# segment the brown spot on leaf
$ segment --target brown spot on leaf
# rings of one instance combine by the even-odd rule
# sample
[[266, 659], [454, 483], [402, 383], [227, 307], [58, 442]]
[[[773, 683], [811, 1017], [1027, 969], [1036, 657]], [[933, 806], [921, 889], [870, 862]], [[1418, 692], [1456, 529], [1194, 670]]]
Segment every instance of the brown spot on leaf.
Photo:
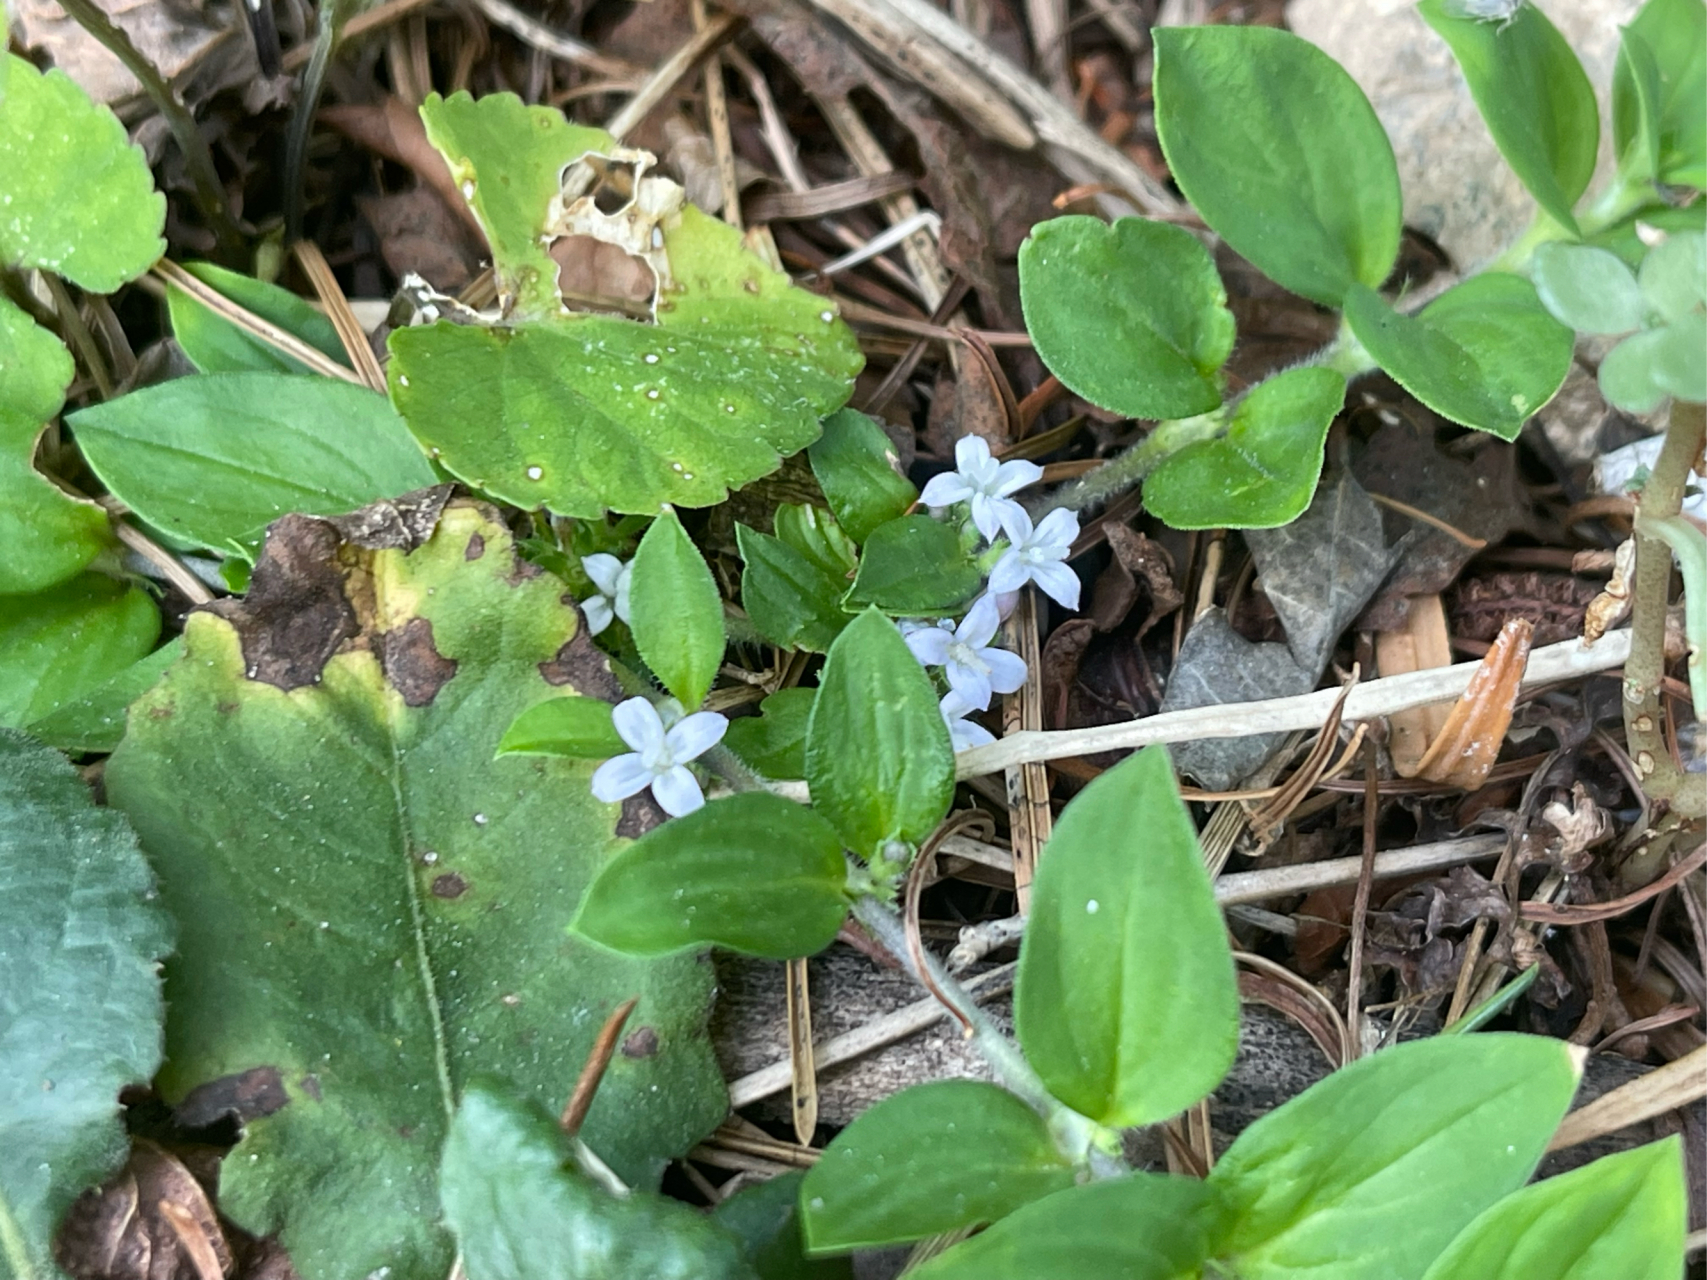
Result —
[[432, 882], [431, 891], [434, 896], [446, 900], [455, 900], [464, 894], [469, 888], [468, 881], [458, 873], [450, 872], [437, 875]]
[[323, 1100], [321, 1087], [317, 1076], [311, 1073], [303, 1076], [299, 1083], [299, 1088], [315, 1101], [319, 1102]]
[[466, 546], [464, 555], [466, 561], [476, 561], [484, 554], [485, 546], [485, 539], [480, 533], [473, 534]]
[[454, 485], [444, 484], [416, 490], [392, 500], [382, 500], [343, 516], [334, 517], [329, 520], [347, 542], [367, 550], [415, 550], [430, 538], [454, 489]]
[[613, 702], [621, 700], [622, 688], [611, 672], [608, 657], [594, 645], [583, 621], [571, 639], [561, 646], [554, 658], [539, 665], [539, 671], [547, 683], [557, 687], [568, 686], [583, 696], [596, 697]]
[[176, 1122], [187, 1129], [203, 1128], [230, 1116], [243, 1123], [276, 1113], [288, 1104], [290, 1099], [279, 1070], [271, 1066], [260, 1066], [206, 1083], [192, 1090], [175, 1109]]
[[231, 701], [222, 701], [217, 704], [217, 710], [220, 715], [229, 715], [239, 710], [241, 705], [239, 702]]
[[316, 683], [327, 660], [358, 630], [355, 612], [346, 596], [344, 578], [334, 558], [341, 541], [338, 530], [327, 521], [291, 513], [270, 525], [246, 598], [216, 601], [206, 609], [230, 622], [238, 634], [248, 678], [270, 684], [285, 691]]
[[620, 1050], [623, 1056], [632, 1059], [644, 1059], [655, 1055], [659, 1047], [659, 1036], [652, 1027], [641, 1027], [624, 1038]]
[[539, 577], [544, 571], [540, 566], [526, 559], [518, 553], [514, 555], [514, 562], [512, 570], [504, 579], [507, 585], [515, 587]]
[[379, 636], [378, 655], [386, 678], [401, 694], [406, 705], [413, 707], [429, 705], [440, 690], [456, 673], [458, 663], [438, 653], [433, 642], [433, 629], [430, 620], [416, 616], [401, 628]]

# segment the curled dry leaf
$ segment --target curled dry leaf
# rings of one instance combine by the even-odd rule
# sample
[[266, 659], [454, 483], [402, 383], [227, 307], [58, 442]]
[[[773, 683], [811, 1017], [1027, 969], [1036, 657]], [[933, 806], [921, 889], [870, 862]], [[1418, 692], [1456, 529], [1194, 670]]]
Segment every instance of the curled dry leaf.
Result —
[[1635, 541], [1632, 537], [1621, 543], [1614, 554], [1613, 573], [1605, 588], [1589, 605], [1584, 619], [1583, 638], [1585, 645], [1592, 645], [1608, 630], [1614, 627], [1630, 614], [1632, 606], [1631, 587], [1634, 576]]
[[235, 1260], [204, 1187], [177, 1156], [145, 1140], [137, 1139], [126, 1166], [103, 1186], [86, 1192], [74, 1203], [61, 1230], [55, 1250], [60, 1267], [79, 1280], [169, 1280], [229, 1273]]
[[1541, 818], [1559, 833], [1561, 844], [1554, 856], [1560, 869], [1569, 874], [1579, 873], [1587, 869], [1592, 859], [1588, 851], [1615, 834], [1615, 828], [1608, 814], [1590, 797], [1582, 784], [1578, 782], [1572, 785], [1570, 803], [1555, 801], [1543, 807]]
[[1496, 760], [1509, 725], [1529, 653], [1533, 627], [1526, 619], [1513, 619], [1506, 624], [1417, 767], [1417, 776], [1468, 791], [1481, 786]]

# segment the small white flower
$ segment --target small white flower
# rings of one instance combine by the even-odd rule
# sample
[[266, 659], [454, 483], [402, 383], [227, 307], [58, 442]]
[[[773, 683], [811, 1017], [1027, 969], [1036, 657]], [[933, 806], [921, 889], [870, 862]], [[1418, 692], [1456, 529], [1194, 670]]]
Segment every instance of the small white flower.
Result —
[[598, 635], [609, 626], [615, 616], [626, 623], [630, 621], [629, 602], [631, 567], [610, 554], [598, 553], [582, 557], [582, 567], [595, 586], [595, 594], [581, 602], [590, 635]]
[[612, 712], [613, 727], [634, 752], [608, 759], [592, 774], [591, 789], [596, 798], [607, 803], [619, 802], [649, 787], [658, 803], [669, 815], [679, 817], [699, 809], [705, 801], [698, 782], [684, 765], [720, 742], [727, 728], [727, 719], [716, 712], [698, 712], [678, 719], [667, 728], [655, 707], [644, 697], [633, 697], [617, 705]]
[[1017, 506], [1008, 496], [1041, 478], [1043, 469], [1031, 462], [1020, 459], [997, 464], [986, 441], [975, 435], [961, 437], [955, 447], [957, 470], [933, 477], [921, 492], [920, 502], [927, 507], [939, 509], [964, 501], [970, 503], [972, 521], [986, 540], [993, 541], [1002, 525], [1001, 512], [1007, 508]]
[[1016, 591], [1027, 582], [1033, 582], [1046, 594], [1071, 611], [1079, 608], [1080, 582], [1076, 575], [1064, 562], [1079, 531], [1077, 516], [1064, 509], [1053, 510], [1034, 530], [1030, 517], [1016, 504], [1011, 504], [1011, 509], [1002, 512], [1002, 524], [1011, 544], [989, 575], [988, 590], [993, 593]]
[[951, 688], [976, 709], [988, 708], [993, 692], [1010, 693], [1020, 688], [1026, 680], [1026, 663], [1016, 654], [989, 646], [1000, 624], [996, 600], [990, 595], [981, 596], [954, 631], [941, 627], [920, 629], [907, 636], [907, 645], [924, 666], [943, 666]]
[[959, 691], [952, 690], [941, 700], [940, 711], [950, 733], [953, 750], [959, 752], [993, 743], [996, 739], [983, 725], [965, 718], [976, 709]]

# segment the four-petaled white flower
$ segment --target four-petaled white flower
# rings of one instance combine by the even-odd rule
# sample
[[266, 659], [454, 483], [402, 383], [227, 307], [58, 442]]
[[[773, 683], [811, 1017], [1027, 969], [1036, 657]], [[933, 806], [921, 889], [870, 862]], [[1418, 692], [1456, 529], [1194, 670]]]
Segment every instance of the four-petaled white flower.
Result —
[[723, 715], [713, 712], [699, 712], [682, 717], [667, 727], [656, 708], [644, 697], [633, 697], [617, 705], [612, 712], [613, 727], [634, 752], [609, 759], [599, 766], [591, 780], [591, 791], [597, 799], [609, 803], [619, 802], [649, 787], [655, 799], [668, 815], [679, 817], [695, 811], [705, 803], [697, 779], [683, 766], [720, 742], [729, 724]]
[[603, 553], [596, 553], [582, 557], [581, 566], [595, 587], [595, 594], [580, 603], [587, 621], [589, 634], [596, 636], [608, 627], [615, 616], [626, 623], [630, 621], [629, 598], [632, 566], [622, 562], [615, 556]]
[[996, 463], [986, 441], [974, 434], [959, 439], [955, 446], [956, 470], [933, 477], [921, 492], [919, 501], [929, 508], [943, 508], [959, 502], [969, 502], [973, 522], [985, 539], [992, 542], [1003, 525], [1002, 511], [1019, 506], [1008, 496], [1037, 480], [1044, 474], [1040, 467], [1030, 461], [1018, 460]]
[[1064, 562], [1079, 531], [1078, 519], [1072, 512], [1062, 509], [1051, 511], [1035, 529], [1027, 513], [1015, 502], [1002, 511], [1002, 525], [1011, 544], [990, 573], [987, 589], [992, 593], [1015, 591], [1029, 581], [1066, 608], [1076, 610], [1079, 604], [1080, 584], [1078, 577]]
[[993, 692], [1010, 693], [1020, 688], [1026, 680], [1026, 663], [1016, 654], [989, 646], [1000, 624], [996, 600], [988, 594], [979, 598], [953, 632], [942, 627], [920, 628], [905, 638], [910, 649], [924, 666], [943, 666], [950, 687], [976, 709], [988, 708]]
[[983, 725], [965, 718], [976, 709], [959, 691], [952, 690], [940, 701], [940, 711], [950, 733], [953, 751], [959, 752], [993, 743], [996, 739]]

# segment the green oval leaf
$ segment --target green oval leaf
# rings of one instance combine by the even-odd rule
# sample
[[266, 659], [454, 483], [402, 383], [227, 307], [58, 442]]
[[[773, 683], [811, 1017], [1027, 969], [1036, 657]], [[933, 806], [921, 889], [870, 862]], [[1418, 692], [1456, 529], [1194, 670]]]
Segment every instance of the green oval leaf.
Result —
[[1425, 1280], [1576, 1280], [1596, 1276], [1617, 1276], [1624, 1280], [1674, 1280], [1684, 1271], [1684, 1238], [1687, 1226], [1681, 1141], [1676, 1136], [1604, 1158], [1513, 1193], [1477, 1217], [1433, 1263]]
[[863, 542], [876, 527], [901, 515], [918, 499], [918, 490], [897, 470], [898, 458], [893, 444], [877, 422], [861, 412], [844, 408], [824, 420], [822, 437], [807, 450], [811, 467], [841, 528], [856, 542]]
[[808, 722], [816, 691], [811, 689], [790, 688], [781, 690], [765, 698], [760, 705], [761, 715], [731, 720], [723, 742], [743, 761], [763, 776], [775, 780], [804, 779], [804, 748]]
[[1707, 315], [1697, 311], [1683, 316], [1656, 332], [1656, 340], [1651, 357], [1651, 371], [1656, 384], [1667, 394], [1695, 403], [1707, 401]]
[[497, 755], [540, 755], [584, 759], [604, 760], [631, 750], [616, 730], [612, 721], [612, 704], [599, 698], [566, 696], [536, 704], [520, 714], [509, 726], [499, 744]]
[[570, 1147], [551, 1117], [536, 1103], [523, 1101], [497, 1080], [482, 1078], [467, 1088], [449, 1128], [440, 1166], [440, 1194], [447, 1224], [455, 1231], [466, 1275], [483, 1280], [696, 1280], [756, 1280], [736, 1238], [713, 1219], [676, 1200], [642, 1190], [614, 1197], [576, 1168]]
[[109, 753], [115, 749], [125, 733], [128, 707], [151, 688], [182, 652], [181, 638], [176, 638], [105, 680], [82, 695], [63, 704], [48, 715], [27, 725], [26, 731], [39, 740], [69, 753]]
[[849, 1258], [806, 1259], [798, 1211], [799, 1187], [804, 1175], [798, 1170], [743, 1187], [712, 1210], [713, 1219], [739, 1236], [761, 1280], [853, 1280], [854, 1274]]
[[[1707, 10], [1699, 0], [1650, 0], [1625, 30], [1624, 45], [1615, 73], [1613, 99], [1615, 145], [1622, 167], [1638, 180], [1651, 177], [1668, 184], [1707, 188]], [[1638, 84], [1638, 77], [1647, 76], [1648, 84]], [[1641, 52], [1629, 47], [1640, 43]]]
[[1255, 1122], [1238, 1137], [1209, 1175], [1230, 1209], [1231, 1233], [1216, 1255], [1247, 1280], [1413, 1280], [1476, 1215], [1528, 1181], [1566, 1109], [1580, 1076], [1580, 1051], [1552, 1039], [1508, 1034], [1439, 1037], [1400, 1045], [1360, 1059]]
[[1154, 87], [1158, 136], [1175, 180], [1209, 225], [1276, 283], [1324, 305], [1338, 307], [1353, 284], [1380, 285], [1397, 257], [1402, 213], [1398, 174], [1390, 143], [1367, 99], [1349, 75], [1325, 53], [1288, 32], [1264, 27], [1211, 26], [1158, 28]]
[[[175, 340], [202, 373], [238, 372], [313, 373], [307, 366], [230, 323], [176, 286], [168, 286], [167, 300]], [[349, 365], [348, 357], [335, 327], [326, 316], [289, 290], [203, 261], [183, 264], [185, 270], [226, 297], [309, 344], [340, 364]]]
[[146, 158], [111, 111], [97, 104], [60, 70], [43, 73], [22, 58], [0, 52], [7, 71], [0, 98], [0, 261], [19, 267], [50, 270], [92, 292], [109, 293], [146, 271], [164, 252], [165, 198], [156, 191]]
[[1538, 247], [1532, 259], [1532, 277], [1539, 299], [1556, 319], [1578, 332], [1594, 334], [1621, 334], [1642, 327], [1647, 308], [1635, 276], [1619, 257], [1605, 249], [1579, 244], [1551, 243]]
[[630, 591], [630, 626], [639, 654], [671, 694], [690, 712], [702, 704], [720, 667], [727, 645], [721, 596], [701, 553], [686, 533], [674, 511], [666, 511], [649, 526], [633, 558]]
[[1074, 1169], [1056, 1148], [1043, 1117], [1007, 1090], [976, 1080], [945, 1080], [909, 1088], [870, 1107], [833, 1140], [801, 1185], [800, 1200], [808, 1247], [814, 1252], [843, 1251], [911, 1241], [995, 1221], [1033, 1200], [1074, 1185]]
[[5, 992], [0, 1054], [0, 1266], [17, 1279], [58, 1276], [50, 1243], [62, 1217], [82, 1191], [99, 1184], [123, 1163], [129, 1144], [119, 1113], [119, 1090], [149, 1081], [161, 1060], [162, 999], [158, 965], [171, 949], [171, 923], [156, 898], [154, 879], [122, 814], [95, 805], [88, 787], [61, 755], [13, 731], [0, 729], [0, 936], [0, 991]]
[[1523, 3], [1500, 22], [1449, 14], [1442, 0], [1423, 0], [1418, 9], [1425, 21], [1447, 41], [1462, 70], [1481, 115], [1502, 155], [1546, 214], [1575, 235], [1578, 228], [1571, 211], [1593, 174], [1599, 138], [1599, 109], [1587, 75], [1567, 41], [1533, 3]]
[[1323, 368], [1301, 368], [1275, 375], [1258, 384], [1238, 404], [1223, 436], [1186, 445], [1163, 461], [1144, 483], [1144, 504], [1163, 522], [1176, 529], [1276, 527], [1290, 522], [1308, 508], [1321, 471], [1326, 432], [1345, 400], [1345, 378]]
[[921, 513], [891, 521], [877, 528], [865, 542], [856, 576], [844, 602], [850, 607], [872, 605], [893, 616], [915, 616], [958, 613], [978, 595], [984, 578], [963, 545], [955, 527]]
[[652, 956], [712, 945], [777, 960], [813, 954], [832, 942], [847, 913], [846, 864], [836, 831], [808, 807], [769, 793], [747, 792], [715, 800], [687, 815], [667, 821], [618, 853], [593, 880], [572, 927], [582, 935], [623, 954]]
[[1210, 411], [1222, 402], [1217, 373], [1232, 349], [1236, 329], [1214, 261], [1198, 239], [1182, 228], [1140, 218], [1121, 218], [1111, 225], [1089, 216], [1056, 218], [1036, 225], [1019, 251], [1021, 297], [1027, 327], [1039, 357], [1068, 389], [1100, 406], [1136, 418], [1180, 418]]
[[1631, 414], [1645, 414], [1657, 408], [1668, 394], [1656, 379], [1655, 366], [1663, 340], [1664, 330], [1649, 330], [1631, 335], [1608, 352], [1601, 362], [1597, 375], [1599, 390], [1608, 403]]
[[1222, 1212], [1213, 1190], [1199, 1180], [1146, 1173], [1138, 1173], [1061, 1191], [1017, 1210], [974, 1238], [952, 1248], [909, 1273], [918, 1280], [1039, 1280], [1044, 1277], [1118, 1278], [1122, 1280], [1197, 1280], [1220, 1229]]
[[1356, 286], [1346, 298], [1345, 317], [1355, 337], [1388, 374], [1429, 408], [1454, 421], [1513, 441], [1527, 420], [1555, 395], [1569, 370], [1576, 335], [1547, 312], [1530, 282], [1518, 276], [1492, 272], [1475, 276], [1447, 291], [1414, 317], [1401, 316], [1371, 290]]
[[831, 646], [808, 724], [804, 766], [815, 808], [834, 825], [847, 847], [869, 859], [893, 839], [917, 845], [939, 824], [953, 799], [955, 771], [952, 747], [931, 682], [893, 623], [873, 608], [854, 619]]
[[382, 395], [335, 380], [274, 373], [227, 373], [177, 379], [78, 411], [68, 417], [87, 461], [109, 490], [151, 525], [191, 545], [224, 551], [257, 543], [267, 525], [286, 513], [334, 515], [436, 483], [438, 478]]
[[844, 573], [830, 570], [782, 540], [736, 524], [737, 546], [744, 562], [742, 581], [742, 604], [752, 624], [767, 640], [783, 649], [801, 648], [814, 652], [826, 652], [850, 617], [839, 605], [849, 585]]
[[1025, 1055], [1054, 1096], [1108, 1128], [1158, 1123], [1209, 1094], [1234, 1060], [1238, 1038], [1238, 1001], [1231, 953], [1191, 820], [1180, 801], [1167, 748], [1154, 745], [1098, 777], [1066, 808], [1039, 861], [1026, 934], [1015, 984], [1014, 1025]]
[[23, 727], [86, 695], [148, 653], [159, 635], [160, 617], [152, 598], [144, 591], [91, 571], [32, 596], [0, 597], [0, 726]]
[[1707, 236], [1699, 232], [1674, 232], [1649, 251], [1640, 268], [1638, 279], [1643, 297], [1664, 321], [1674, 321], [1707, 304]]

